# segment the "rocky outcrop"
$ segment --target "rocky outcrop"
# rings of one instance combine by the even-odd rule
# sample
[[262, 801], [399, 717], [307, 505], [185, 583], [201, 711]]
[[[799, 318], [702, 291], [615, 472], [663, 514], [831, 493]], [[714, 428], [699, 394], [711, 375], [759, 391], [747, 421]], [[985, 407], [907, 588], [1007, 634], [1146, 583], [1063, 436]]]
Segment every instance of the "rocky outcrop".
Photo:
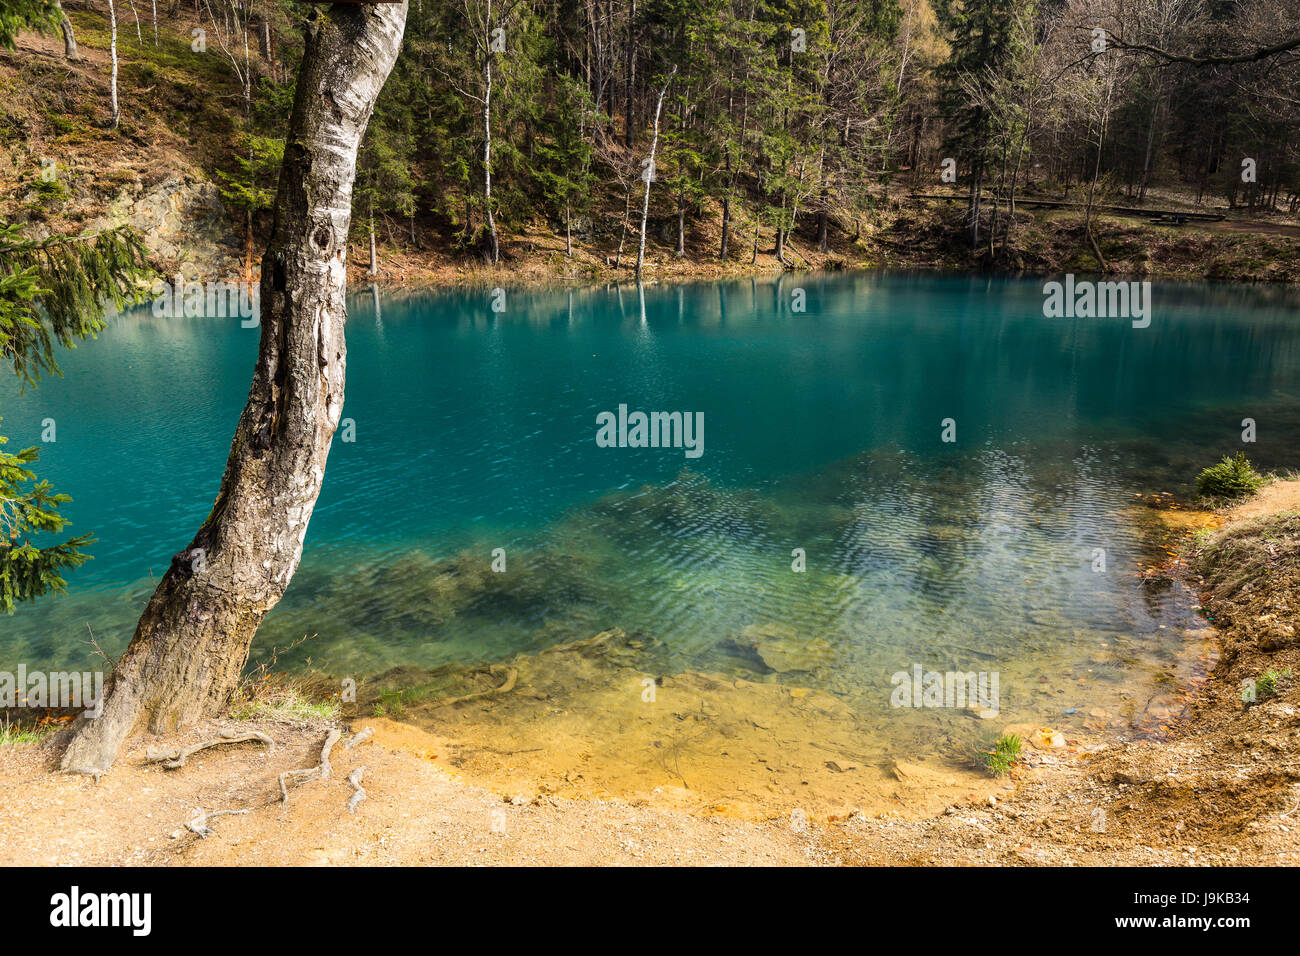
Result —
[[232, 218], [222, 204], [216, 186], [210, 181], [171, 172], [154, 185], [146, 186], [138, 177], [134, 183], [124, 185], [108, 203], [102, 216], [86, 224], [92, 229], [126, 224], [136, 229], [144, 238], [156, 265], [167, 272], [180, 271], [188, 278], [212, 280], [238, 276], [240, 269], [240, 242], [232, 227]]

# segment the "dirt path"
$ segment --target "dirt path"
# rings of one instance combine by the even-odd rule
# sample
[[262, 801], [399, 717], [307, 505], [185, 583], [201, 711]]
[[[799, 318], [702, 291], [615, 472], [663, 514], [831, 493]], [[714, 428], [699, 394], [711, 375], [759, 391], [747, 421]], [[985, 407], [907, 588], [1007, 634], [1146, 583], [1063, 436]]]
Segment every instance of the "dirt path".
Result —
[[1300, 225], [1266, 222], [1250, 220], [1225, 220], [1216, 222], [1198, 223], [1197, 227], [1213, 231], [1275, 235], [1300, 238]]
[[[416, 729], [375, 720], [376, 735], [348, 752], [345, 739], [333, 749], [331, 778], [304, 781], [291, 789], [288, 807], [282, 805], [276, 776], [285, 769], [315, 766], [328, 726], [238, 722], [238, 729], [261, 729], [280, 744], [271, 753], [259, 743], [242, 743], [199, 753], [175, 771], [144, 763], [145, 741], [137, 741], [98, 786], [85, 778], [54, 773], [57, 749], [52, 743], [0, 747], [0, 865], [541, 865], [817, 865], [838, 863], [815, 833], [779, 821], [763, 824], [694, 816], [616, 801], [511, 798], [468, 783], [439, 762], [440, 742]], [[183, 827], [198, 809], [248, 809], [249, 813], [212, 820], [213, 835], [202, 839]], [[361, 765], [367, 798], [350, 814], [345, 804], [354, 791], [346, 777]], [[216, 724], [164, 741], [168, 747], [213, 737]]]

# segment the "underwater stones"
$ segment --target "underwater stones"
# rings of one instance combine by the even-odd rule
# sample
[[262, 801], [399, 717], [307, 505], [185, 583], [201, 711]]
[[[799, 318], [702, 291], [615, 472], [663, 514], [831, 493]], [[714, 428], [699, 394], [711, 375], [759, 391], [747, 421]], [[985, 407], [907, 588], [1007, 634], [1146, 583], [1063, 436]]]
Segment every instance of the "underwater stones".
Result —
[[1019, 737], [1025, 741], [1029, 741], [1036, 732], [1037, 728], [1035, 724], [1021, 723], [1007, 725], [1003, 728], [1002, 735], [1007, 736], [1014, 735]]
[[1035, 609], [1025, 611], [1025, 618], [1027, 622], [1038, 627], [1060, 629], [1065, 630], [1071, 623], [1067, 618], [1058, 612], [1042, 609]]
[[1145, 711], [1147, 716], [1161, 721], [1170, 719], [1176, 712], [1178, 708], [1177, 702], [1171, 698], [1165, 697], [1154, 697], [1148, 704]]
[[834, 772], [839, 773], [848, 772], [862, 768], [860, 764], [841, 758], [826, 761], [826, 766]]
[[924, 774], [919, 766], [899, 761], [893, 761], [890, 770], [892, 775], [901, 782], [914, 782], [923, 778]]
[[373, 569], [372, 577], [377, 580], [385, 578], [425, 578], [438, 572], [439, 562], [420, 549], [412, 549]]
[[834, 649], [824, 640], [802, 638], [794, 629], [780, 623], [751, 624], [743, 629], [734, 643], [770, 670], [779, 673], [814, 670], [830, 663], [834, 658]]
[[1048, 728], [1037, 728], [1027, 739], [1034, 747], [1041, 750], [1054, 749], [1061, 749], [1066, 747], [1066, 739], [1062, 733]]
[[900, 789], [915, 793], [924, 790], [935, 792], [940, 789], [957, 785], [959, 779], [951, 773], [945, 771], [932, 769], [922, 764], [894, 760], [889, 767], [889, 772], [900, 785]]
[[995, 701], [989, 701], [990, 704], [995, 704], [995, 706], [988, 706], [976, 700], [971, 700], [962, 711], [967, 716], [981, 720], [990, 720], [998, 718], [1001, 712]]
[[955, 524], [934, 524], [926, 526], [926, 535], [935, 541], [947, 543], [964, 540], [971, 537], [971, 529]]

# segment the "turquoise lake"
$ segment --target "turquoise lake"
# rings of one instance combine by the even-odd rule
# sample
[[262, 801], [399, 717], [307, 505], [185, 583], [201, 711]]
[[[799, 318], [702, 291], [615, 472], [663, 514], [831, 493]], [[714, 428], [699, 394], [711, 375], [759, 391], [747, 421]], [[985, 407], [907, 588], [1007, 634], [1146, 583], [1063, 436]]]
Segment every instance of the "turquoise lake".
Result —
[[[1128, 319], [1045, 319], [1042, 281], [901, 274], [853, 274], [666, 286], [508, 291], [500, 313], [487, 289], [375, 298], [365, 290], [351, 298], [345, 418], [355, 421], [355, 442], [337, 438], [297, 579], [258, 635], [254, 659], [312, 636], [277, 656], [277, 665], [364, 679], [388, 670], [495, 661], [616, 627], [638, 637], [649, 669], [743, 674], [757, 681], [789, 678], [743, 650], [756, 632], [828, 648], [798, 678], [865, 707], [885, 706], [892, 672], [922, 666], [1001, 671], [1003, 701], [1025, 704], [1045, 675], [1095, 671], [1095, 682], [1129, 688], [1177, 670], [1184, 631], [1202, 626], [1185, 591], [1144, 585], [1137, 570], [1163, 556], [1138, 495], [1189, 496], [1197, 470], [1240, 449], [1265, 470], [1300, 467], [1300, 297], [1276, 288], [1153, 285], [1151, 326], [1134, 329]], [[94, 532], [93, 561], [71, 575], [69, 592], [0, 618], [0, 667], [91, 667], [90, 634], [111, 654], [123, 650], [153, 583], [209, 513], [250, 377], [259, 333], [232, 319], [159, 319], [143, 308], [113, 319], [100, 338], [60, 357], [64, 375], [21, 393], [13, 380], [0, 382], [0, 414], [12, 448], [40, 443], [43, 420], [54, 419], [58, 441], [43, 445], [39, 473], [71, 496], [69, 533]], [[703, 413], [704, 454], [689, 459], [681, 448], [598, 448], [597, 414], [618, 409]], [[1092, 690], [1056, 693], [1051, 706], [1085, 706]], [[1242, 419], [1256, 420], [1257, 442], [1242, 444]], [[506, 573], [491, 571], [494, 549], [505, 549]], [[805, 290], [806, 312], [791, 311], [794, 289]], [[942, 420], [952, 418], [956, 441], [942, 442]], [[796, 548], [806, 554], [806, 572], [791, 570]]]

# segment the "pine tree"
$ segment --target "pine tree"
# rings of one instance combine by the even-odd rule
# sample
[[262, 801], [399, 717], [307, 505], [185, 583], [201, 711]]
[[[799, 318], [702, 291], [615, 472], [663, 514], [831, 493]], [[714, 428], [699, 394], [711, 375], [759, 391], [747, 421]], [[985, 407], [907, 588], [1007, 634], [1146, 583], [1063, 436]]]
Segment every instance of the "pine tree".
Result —
[[[354, 220], [366, 223], [369, 246], [369, 275], [374, 276], [378, 274], [378, 258], [376, 236], [376, 215], [382, 217], [393, 215], [409, 220], [415, 213], [415, 184], [411, 169], [412, 159], [409, 139], [401, 130], [392, 128], [383, 123], [372, 123], [359, 156], [357, 180], [353, 195]], [[390, 114], [392, 119], [401, 114]]]
[[282, 138], [247, 133], [245, 137], [245, 148], [234, 157], [239, 174], [233, 175], [219, 169], [218, 174], [224, 183], [219, 189], [221, 196], [236, 209], [242, 212], [245, 225], [245, 281], [251, 281], [254, 234], [254, 222], [259, 214], [272, 208], [277, 186], [277, 175], [283, 158], [284, 142]]
[[61, 18], [61, 10], [58, 3], [53, 0], [0, 0], [0, 47], [13, 49], [16, 34], [24, 29], [44, 33], [49, 32], [59, 27]]
[[935, 12], [947, 33], [952, 52], [939, 71], [941, 80], [940, 107], [952, 124], [947, 143], [969, 183], [970, 195], [968, 225], [973, 249], [978, 243], [982, 192], [988, 168], [995, 160], [991, 134], [991, 118], [986, 105], [969, 94], [969, 79], [990, 70], [999, 70], [1009, 52], [1016, 0], [946, 0], [936, 4]]
[[567, 256], [572, 256], [572, 222], [574, 217], [585, 213], [589, 205], [593, 177], [592, 173], [593, 151], [588, 132], [601, 120], [587, 92], [579, 82], [568, 76], [562, 75], [556, 79], [555, 106], [552, 114], [545, 118], [550, 136], [536, 146], [536, 177], [549, 210], [563, 223]]
[[[103, 329], [102, 310], [106, 301], [120, 308], [130, 302], [148, 275], [139, 238], [124, 228], [92, 235], [36, 241], [22, 239], [17, 226], [0, 224], [0, 358], [9, 364], [24, 385], [33, 384], [44, 374], [60, 372], [54, 356], [55, 346], [71, 347]], [[78, 567], [90, 557], [82, 550], [96, 540], [89, 533], [52, 544], [38, 544], [38, 536], [60, 533], [68, 523], [58, 510], [71, 499], [54, 491], [48, 480], [38, 480], [32, 468], [40, 454], [35, 445], [11, 454], [2, 448], [9, 440], [0, 434], [0, 610], [12, 614], [16, 604], [66, 589], [62, 572]]]

